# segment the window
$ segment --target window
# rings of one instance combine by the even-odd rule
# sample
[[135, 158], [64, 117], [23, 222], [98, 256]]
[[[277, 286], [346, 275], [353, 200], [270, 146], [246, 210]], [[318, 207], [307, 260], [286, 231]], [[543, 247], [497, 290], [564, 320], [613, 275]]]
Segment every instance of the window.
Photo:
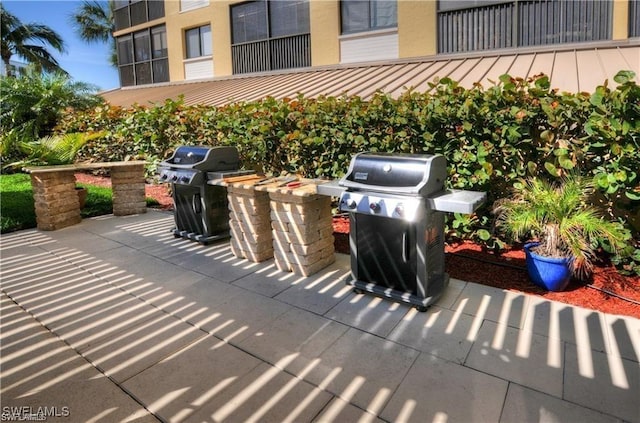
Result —
[[267, 23], [267, 2], [263, 1], [255, 1], [248, 3], [240, 4], [231, 8], [232, 29], [232, 43], [237, 44], [267, 39], [268, 38]]
[[310, 32], [309, 18], [309, 9], [307, 1], [277, 1], [269, 3], [269, 9], [271, 37], [278, 37], [308, 33]]
[[128, 64], [133, 63], [133, 43], [131, 34], [124, 36], [118, 37], [117, 42], [117, 49], [118, 61], [119, 65]]
[[393, 28], [397, 27], [397, 2], [384, 0], [343, 0], [341, 3], [341, 28], [343, 34], [354, 33], [387, 28]]
[[119, 71], [121, 86], [127, 86], [165, 82], [169, 81], [166, 32], [165, 26], [161, 25], [119, 37], [116, 39]]
[[114, 22], [116, 30], [120, 30], [156, 19], [164, 17], [164, 0], [115, 0], [114, 9]]
[[212, 41], [210, 25], [203, 26], [191, 29], [185, 31], [186, 53], [186, 58], [192, 58], [212, 55]]
[[232, 30], [232, 51], [233, 73], [241, 73], [254, 72], [310, 66], [309, 0], [289, 0], [285, 1], [253, 1], [230, 6]]
[[153, 59], [163, 58], [168, 56], [167, 45], [166, 30], [164, 26], [159, 26], [151, 29], [151, 33], [152, 55]]
[[145, 30], [134, 33], [134, 42], [135, 60], [136, 62], [149, 61], [151, 57], [150, 35], [149, 30]]

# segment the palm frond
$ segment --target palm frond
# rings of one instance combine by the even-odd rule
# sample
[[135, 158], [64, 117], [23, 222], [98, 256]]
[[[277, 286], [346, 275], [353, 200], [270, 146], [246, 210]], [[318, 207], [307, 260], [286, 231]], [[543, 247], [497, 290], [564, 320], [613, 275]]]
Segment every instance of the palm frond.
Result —
[[554, 184], [538, 178], [533, 178], [522, 181], [514, 189], [510, 198], [502, 199], [495, 203], [493, 210], [496, 215], [496, 226], [517, 239], [537, 237], [541, 243], [540, 247], [545, 255], [572, 258], [574, 274], [579, 277], [584, 277], [592, 271], [596, 248], [601, 240], [608, 240], [613, 251], [624, 248], [626, 241], [624, 231], [619, 225], [604, 220], [594, 208], [587, 206], [587, 201], [594, 189], [593, 182], [573, 174]]

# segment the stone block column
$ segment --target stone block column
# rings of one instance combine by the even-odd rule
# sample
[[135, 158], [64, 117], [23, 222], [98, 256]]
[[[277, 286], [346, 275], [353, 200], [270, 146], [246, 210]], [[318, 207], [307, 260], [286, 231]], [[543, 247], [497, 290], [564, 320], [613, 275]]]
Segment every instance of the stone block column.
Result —
[[111, 170], [112, 193], [113, 205], [113, 214], [117, 216], [121, 216], [146, 213], [145, 189], [144, 168], [144, 164], [124, 164], [120, 165], [112, 165]]
[[229, 223], [231, 238], [231, 251], [237, 258], [245, 258], [253, 262], [261, 262], [273, 257], [273, 246], [271, 228], [269, 201], [269, 193], [257, 191], [249, 184], [231, 184], [227, 186], [230, 215]]
[[303, 190], [297, 192], [292, 190], [279, 189], [269, 192], [271, 208], [271, 220], [275, 263], [279, 270], [306, 276], [312, 275], [335, 261], [331, 206], [331, 197], [310, 193]]
[[68, 170], [47, 172], [46, 171], [31, 173], [31, 182], [33, 191], [37, 225], [38, 229], [50, 231], [57, 230], [69, 226], [74, 225], [81, 222], [80, 207], [78, 195], [75, 189], [76, 182], [73, 169]]

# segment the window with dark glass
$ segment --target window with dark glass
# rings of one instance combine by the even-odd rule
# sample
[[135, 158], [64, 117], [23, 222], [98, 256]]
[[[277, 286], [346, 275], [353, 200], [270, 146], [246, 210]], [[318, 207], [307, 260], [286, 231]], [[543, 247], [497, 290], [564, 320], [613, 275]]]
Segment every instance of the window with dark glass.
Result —
[[270, 37], [278, 37], [308, 33], [310, 30], [309, 19], [309, 9], [307, 1], [274, 1], [269, 4], [269, 14], [270, 22], [269, 26], [271, 31]]
[[232, 43], [237, 44], [266, 39], [268, 38], [267, 5], [267, 1], [256, 1], [231, 6], [232, 32]]
[[288, 0], [286, 1], [252, 1], [230, 6], [231, 22], [233, 73], [242, 73], [310, 66], [310, 47], [309, 0]]
[[165, 25], [161, 25], [116, 38], [118, 62], [121, 86], [149, 84], [169, 81], [167, 43]]
[[163, 58], [168, 56], [166, 30], [164, 26], [159, 26], [151, 29], [151, 41], [152, 55], [153, 59]]
[[151, 53], [150, 39], [150, 35], [149, 30], [145, 30], [134, 33], [134, 39], [135, 61], [138, 62], [149, 61], [151, 58], [150, 51]]
[[164, 17], [165, 13], [164, 8], [164, 0], [115, 0], [114, 7], [114, 19], [115, 29], [119, 30]]
[[205, 25], [200, 27], [190, 29], [185, 31], [186, 53], [186, 58], [192, 58], [204, 56], [210, 56], [212, 53], [212, 42], [210, 25]]
[[128, 1], [116, 1], [115, 5], [114, 14], [114, 21], [115, 29], [119, 30], [130, 27], [131, 25], [129, 17]]
[[343, 34], [354, 33], [389, 28], [393, 28], [397, 27], [397, 1], [379, 0], [341, 0], [341, 29]]
[[117, 38], [117, 49], [118, 61], [119, 65], [121, 65], [133, 63], [133, 40], [131, 35], [126, 35]]
[[149, 21], [161, 18], [165, 16], [164, 5], [164, 0], [147, 0], [148, 19]]

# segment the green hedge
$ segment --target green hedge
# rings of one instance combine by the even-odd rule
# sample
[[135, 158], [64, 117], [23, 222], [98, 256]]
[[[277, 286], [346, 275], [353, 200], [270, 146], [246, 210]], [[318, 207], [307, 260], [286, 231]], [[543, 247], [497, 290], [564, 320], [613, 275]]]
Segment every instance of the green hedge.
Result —
[[528, 176], [558, 177], [571, 172], [592, 176], [600, 190], [596, 201], [608, 210], [612, 218], [622, 219], [637, 239], [640, 224], [640, 90], [633, 72], [621, 70], [614, 79], [618, 85], [612, 89], [606, 82], [591, 93], [561, 93], [550, 88], [548, 77], [542, 75], [526, 80], [503, 75], [494, 85], [486, 88], [479, 85], [467, 89], [447, 78], [432, 83], [428, 92], [407, 91], [397, 99], [380, 92], [367, 101], [355, 96], [306, 98], [301, 96], [279, 100], [270, 97], [259, 101], [234, 103], [220, 107], [184, 106], [181, 99], [150, 107], [136, 106], [126, 109], [104, 105], [90, 112], [65, 115], [58, 128], [59, 132], [106, 131], [107, 135], [86, 145], [81, 153], [82, 159], [113, 160], [140, 157], [156, 163], [167, 157], [176, 146], [185, 144], [234, 145], [239, 149], [246, 167], [272, 173], [291, 172], [310, 177], [338, 178], [344, 173], [353, 154], [362, 151], [437, 153], [445, 155], [449, 166], [449, 188], [488, 191], [489, 202], [476, 216], [453, 216], [449, 223], [450, 236], [471, 237], [493, 246], [499, 239], [493, 235], [489, 207], [493, 201], [504, 196], [517, 179]]

